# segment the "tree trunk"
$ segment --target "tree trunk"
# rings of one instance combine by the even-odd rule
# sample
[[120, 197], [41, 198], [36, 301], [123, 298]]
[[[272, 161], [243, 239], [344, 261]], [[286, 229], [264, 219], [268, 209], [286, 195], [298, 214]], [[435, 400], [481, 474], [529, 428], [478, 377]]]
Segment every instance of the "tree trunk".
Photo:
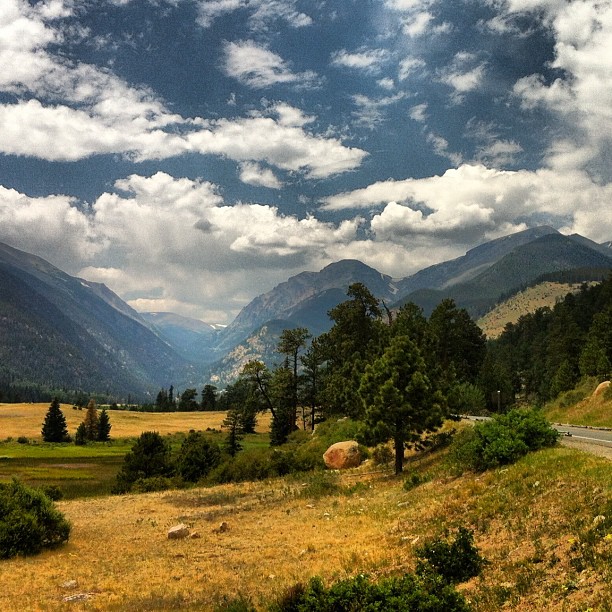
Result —
[[395, 474], [398, 475], [403, 472], [404, 448], [404, 441], [403, 437], [394, 437], [395, 457]]

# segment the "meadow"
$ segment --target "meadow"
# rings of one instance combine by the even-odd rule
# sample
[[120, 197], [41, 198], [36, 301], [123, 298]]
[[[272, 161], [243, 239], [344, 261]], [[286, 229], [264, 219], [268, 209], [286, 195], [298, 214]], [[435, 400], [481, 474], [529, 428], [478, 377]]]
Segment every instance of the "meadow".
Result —
[[[147, 413], [118, 410], [109, 411], [112, 426], [110, 442], [78, 446], [72, 443], [50, 444], [42, 442], [41, 429], [49, 404], [0, 404], [0, 481], [9, 481], [14, 475], [31, 486], [58, 486], [66, 499], [109, 494], [125, 455], [143, 431], [156, 431], [165, 436], [173, 448], [178, 448], [188, 430], [207, 431], [210, 438], [222, 443], [224, 436], [221, 430], [225, 412]], [[245, 448], [268, 445], [269, 416], [261, 415], [256, 434], [245, 437], [244, 444]], [[74, 410], [71, 405], [61, 405], [69, 431], [72, 435], [85, 416], [85, 410]]]
[[[481, 576], [459, 586], [475, 612], [496, 610], [580, 612], [612, 609], [612, 464], [606, 459], [562, 446], [531, 453], [512, 465], [482, 473], [460, 473], [448, 448], [425, 454], [411, 453], [402, 476], [368, 461], [359, 468], [342, 472], [323, 471], [259, 481], [134, 495], [106, 496], [103, 483], [113, 478], [135, 435], [154, 428], [178, 445], [186, 428], [217, 429], [223, 420], [223, 413], [157, 414], [110, 412], [115, 441], [84, 446], [41, 444], [39, 427], [47, 406], [24, 406], [21, 418], [18, 406], [0, 406], [7, 429], [16, 427], [12, 420], [31, 420], [28, 443], [0, 442], [0, 479], [7, 479], [17, 470], [31, 484], [58, 484], [69, 493], [57, 505], [73, 525], [68, 544], [35, 556], [0, 561], [0, 610], [111, 610], [115, 611], [194, 610], [246, 610], [245, 601], [261, 611], [286, 589], [319, 575], [327, 584], [362, 573], [378, 578], [414, 571], [416, 548], [431, 538], [442, 537], [462, 526], [473, 531], [476, 546], [488, 561]], [[198, 537], [169, 541], [167, 530], [182, 522]], [[267, 423], [264, 419], [248, 444], [267, 445]], [[72, 432], [84, 414], [69, 407], [65, 411]], [[466, 423], [452, 423], [450, 427], [468, 427]]]
[[[69, 605], [72, 610], [222, 610], [241, 596], [261, 610], [285, 589], [316, 574], [327, 583], [360, 573], [381, 577], [414, 570], [415, 546], [461, 525], [473, 530], [476, 544], [488, 562], [482, 576], [460, 586], [475, 611], [508, 610], [555, 610], [562, 611], [609, 610], [612, 599], [612, 526], [611, 517], [612, 467], [609, 461], [562, 447], [530, 454], [512, 466], [479, 474], [454, 475], [445, 450], [410, 462], [404, 477], [397, 478], [368, 464], [342, 474], [323, 472], [305, 476], [160, 493], [101, 497], [58, 502], [74, 529], [67, 545], [34, 557], [11, 559], [0, 564], [0, 610], [67, 610], [64, 598], [78, 596], [83, 600]], [[200, 537], [168, 541], [167, 529], [183, 521]]]

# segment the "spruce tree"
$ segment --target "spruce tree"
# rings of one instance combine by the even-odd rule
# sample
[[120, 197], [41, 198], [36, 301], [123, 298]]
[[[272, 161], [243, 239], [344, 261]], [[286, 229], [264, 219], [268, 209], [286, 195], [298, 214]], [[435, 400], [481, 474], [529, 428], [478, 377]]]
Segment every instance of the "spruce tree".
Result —
[[83, 422], [86, 430], [87, 440], [92, 441], [96, 441], [98, 438], [98, 426], [99, 422], [95, 400], [91, 399], [88, 404], [86, 413], [85, 418]]
[[112, 427], [109, 416], [107, 411], [104, 407], [99, 415], [98, 424], [98, 433], [97, 440], [102, 442], [110, 440], [110, 431]]
[[223, 428], [227, 430], [228, 434], [225, 441], [224, 448], [230, 456], [234, 457], [242, 448], [241, 442], [243, 435], [241, 420], [241, 416], [238, 410], [233, 409], [228, 411], [227, 415], [223, 423]]
[[46, 414], [41, 433], [44, 442], [66, 442], [70, 440], [65, 417], [61, 410], [58, 398], [56, 396], [53, 400]]

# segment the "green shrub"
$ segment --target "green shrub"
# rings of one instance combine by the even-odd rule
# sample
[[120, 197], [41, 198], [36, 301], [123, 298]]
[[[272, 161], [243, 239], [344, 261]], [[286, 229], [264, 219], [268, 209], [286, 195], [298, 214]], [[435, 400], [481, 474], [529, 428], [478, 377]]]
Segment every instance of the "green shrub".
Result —
[[17, 439], [17, 443], [22, 444], [29, 444], [29, 440], [27, 437], [23, 436], [19, 436]]
[[115, 485], [113, 489], [113, 493], [124, 493], [130, 491], [132, 484], [138, 480], [159, 476], [169, 476], [172, 470], [170, 462], [170, 448], [168, 443], [162, 438], [158, 432], [143, 432], [129, 451], [125, 456], [123, 465], [117, 476]]
[[466, 429], [457, 435], [449, 454], [449, 460], [459, 472], [468, 469], [480, 471], [512, 463], [529, 452], [557, 444], [559, 434], [546, 420], [538, 410], [523, 410], [515, 409], [503, 415], [497, 415], [491, 420], [478, 423], [471, 429]]
[[363, 429], [363, 423], [347, 418], [344, 418], [336, 420], [330, 419], [317, 425], [314, 436], [325, 445], [325, 450], [334, 443], [349, 440], [361, 440]]
[[339, 494], [342, 489], [339, 483], [339, 479], [338, 474], [329, 471], [318, 470], [312, 473], [303, 475], [302, 479], [302, 487], [300, 494], [305, 497], [317, 499], [326, 496]]
[[394, 461], [394, 453], [388, 444], [378, 444], [372, 452], [372, 457], [373, 461], [376, 466], [386, 466], [390, 464]]
[[64, 496], [63, 491], [56, 485], [46, 485], [41, 487], [42, 492], [53, 501], [57, 501], [61, 500]]
[[181, 488], [183, 484], [182, 478], [172, 478], [161, 476], [153, 476], [155, 477], [141, 478], [132, 483], [130, 488], [130, 492], [135, 493], [144, 493], [169, 490], [175, 488]]
[[5, 484], [0, 483], [0, 558], [9, 558], [21, 554], [26, 555], [39, 553], [42, 549], [55, 547], [67, 541], [70, 533], [70, 524], [55, 507], [52, 501], [41, 491], [25, 486], [15, 478], [11, 483]]
[[221, 452], [218, 444], [210, 441], [200, 432], [190, 432], [187, 437], [183, 441], [176, 460], [176, 471], [186, 482], [196, 482], [206, 475], [221, 462]]
[[404, 480], [403, 484], [403, 488], [405, 491], [409, 491], [415, 488], [424, 482], [425, 480], [419, 473], [413, 472]]
[[464, 597], [438, 576], [432, 575], [423, 577], [407, 574], [400, 577], [391, 577], [373, 583], [367, 576], [361, 575], [338, 582], [327, 589], [319, 578], [314, 578], [306, 585], [298, 584], [285, 591], [268, 609], [272, 612], [397, 612], [403, 610], [414, 612], [463, 612], [469, 609]]
[[480, 574], [486, 562], [480, 554], [473, 542], [473, 533], [463, 527], [460, 527], [453, 541], [439, 538], [426, 543], [415, 550], [419, 559], [416, 570], [418, 575], [426, 575], [433, 572], [439, 575], [449, 584], [457, 584], [468, 580]]

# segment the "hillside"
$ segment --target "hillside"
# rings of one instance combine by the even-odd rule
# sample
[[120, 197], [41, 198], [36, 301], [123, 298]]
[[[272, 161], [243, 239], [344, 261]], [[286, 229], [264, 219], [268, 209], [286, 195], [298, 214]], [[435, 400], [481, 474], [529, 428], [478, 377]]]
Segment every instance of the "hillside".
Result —
[[0, 331], [0, 385], [16, 387], [32, 385], [48, 389], [79, 390], [108, 394], [125, 399], [129, 393], [144, 396], [173, 381], [177, 384], [191, 380], [196, 376], [194, 367], [147, 327], [138, 314], [107, 288], [66, 274], [43, 260], [5, 245], [0, 245]]
[[587, 243], [586, 239], [564, 236], [560, 234], [548, 234], [516, 248], [468, 282], [460, 283], [444, 289], [421, 289], [404, 297], [397, 305], [407, 302], [413, 302], [422, 307], [427, 315], [443, 298], [452, 298], [458, 306], [465, 308], [472, 317], [480, 317], [489, 311], [502, 297], [529, 285], [535, 280], [548, 273], [577, 269], [593, 269], [612, 268], [612, 258]]
[[581, 283], [573, 284], [550, 282], [544, 282], [521, 291], [495, 307], [476, 322], [488, 338], [496, 338], [501, 334], [508, 323], [516, 323], [520, 317], [528, 313], [533, 313], [539, 308], [551, 308], [568, 294], [580, 290]]
[[[376, 579], [414, 570], [416, 546], [461, 526], [474, 530], [476, 545], [488, 562], [481, 577], [460, 586], [475, 612], [488, 612], [501, 609], [519, 612], [604, 610], [611, 599], [609, 521], [594, 518], [608, 515], [612, 465], [609, 461], [563, 447], [535, 453], [504, 469], [453, 477], [440, 454], [427, 456], [409, 466], [416, 484], [406, 490], [402, 481], [367, 467], [338, 476], [330, 473], [269, 481], [156, 493], [59, 502], [59, 507], [74, 525], [68, 545], [32, 558], [16, 558], [0, 563], [1, 607], [7, 612], [35, 609], [64, 610], [68, 604], [98, 610], [212, 610], [243, 598], [260, 610], [290, 586], [318, 574], [327, 583], [366, 572]], [[200, 537], [174, 541], [166, 539], [167, 528], [184, 521]], [[67, 604], [64, 598], [81, 596], [82, 603]]]

